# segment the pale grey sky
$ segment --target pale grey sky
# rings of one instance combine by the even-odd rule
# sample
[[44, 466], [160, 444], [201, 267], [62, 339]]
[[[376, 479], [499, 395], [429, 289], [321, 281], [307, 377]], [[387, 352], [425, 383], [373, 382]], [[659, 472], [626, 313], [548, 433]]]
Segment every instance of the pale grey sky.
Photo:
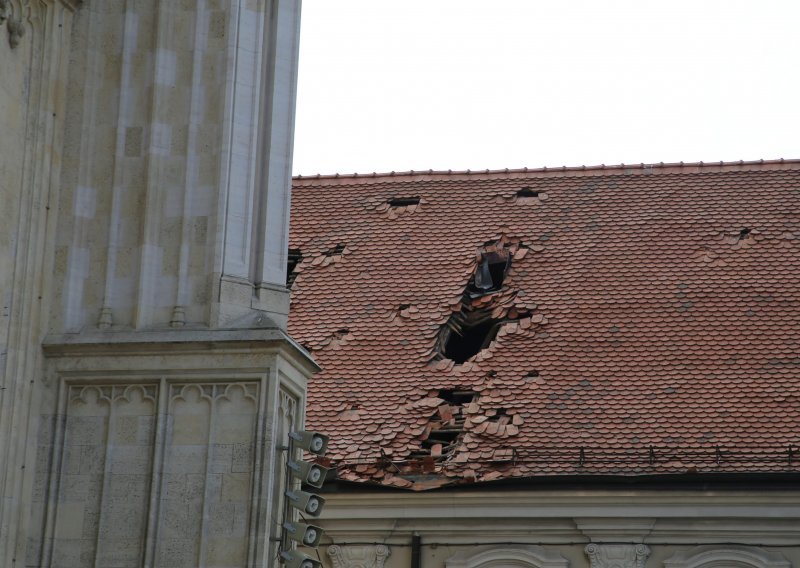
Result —
[[448, 169], [485, 169], [651, 162], [800, 158], [797, 139], [800, 132], [800, 3], [796, 0], [727, 1], [705, 0], [550, 0], [304, 0], [294, 162], [294, 171], [301, 174]]

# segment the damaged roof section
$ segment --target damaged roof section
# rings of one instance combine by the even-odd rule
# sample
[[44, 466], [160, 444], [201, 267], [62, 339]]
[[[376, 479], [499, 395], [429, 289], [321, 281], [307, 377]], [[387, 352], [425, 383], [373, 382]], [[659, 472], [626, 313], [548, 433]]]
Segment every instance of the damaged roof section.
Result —
[[334, 434], [328, 451], [342, 479], [416, 490], [517, 477], [710, 473], [800, 472], [800, 339], [800, 223], [793, 212], [800, 210], [800, 163], [774, 163], [635, 167], [296, 179], [289, 246], [302, 253], [294, 268], [289, 333], [311, 349], [323, 370], [309, 385], [307, 426]]

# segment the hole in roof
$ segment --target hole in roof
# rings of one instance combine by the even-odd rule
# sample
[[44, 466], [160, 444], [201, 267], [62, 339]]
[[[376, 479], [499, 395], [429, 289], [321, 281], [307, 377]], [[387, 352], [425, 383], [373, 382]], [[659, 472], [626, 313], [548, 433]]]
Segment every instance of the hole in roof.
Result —
[[437, 338], [435, 359], [446, 358], [458, 364], [466, 362], [491, 344], [503, 323], [520, 319], [530, 315], [530, 310], [509, 305], [508, 299], [500, 295], [488, 296], [486, 295], [501, 289], [511, 263], [511, 252], [495, 240], [483, 246], [492, 248], [481, 252], [479, 262], [472, 276], [466, 285], [460, 305], [460, 311], [452, 313], [448, 319], [441, 327]]
[[526, 375], [525, 378], [532, 379], [530, 378], [535, 378], [539, 376], [539, 371], [537, 370], [531, 370], [533, 371], [529, 371]]
[[324, 252], [325, 256], [329, 256], [327, 257], [344, 254], [343, 253], [347, 245], [340, 243], [334, 247]]
[[510, 416], [506, 408], [499, 408], [494, 411], [494, 414], [491, 414], [489, 420], [495, 422], [499, 421], [501, 417], [506, 416]]
[[499, 290], [502, 286], [507, 272], [511, 265], [511, 256], [505, 251], [503, 252], [496, 252], [484, 253], [474, 275], [470, 285], [471, 292], [481, 294], [489, 293]]
[[[463, 432], [465, 420], [464, 406], [476, 400], [478, 396], [477, 392], [456, 388], [452, 389], [442, 389], [435, 394], [444, 401], [435, 411], [429, 419], [430, 429], [427, 434], [422, 438], [420, 447], [408, 456], [412, 459], [428, 459], [432, 457], [437, 460], [442, 460], [448, 458], [455, 452]], [[434, 454], [433, 448], [439, 446]]]
[[497, 334], [499, 321], [490, 318], [473, 324], [466, 321], [453, 321], [449, 322], [451, 328], [445, 341], [443, 355], [459, 364], [463, 363], [474, 356], [490, 344]]
[[398, 197], [392, 198], [388, 201], [389, 207], [403, 207], [420, 204], [420, 197], [416, 196], [417, 197]]
[[739, 239], [745, 239], [750, 234], [751, 230], [748, 228], [742, 228], [739, 233]]
[[478, 395], [475, 391], [456, 389], [443, 389], [438, 392], [438, 397], [451, 404], [458, 405], [464, 405], [474, 401]]
[[302, 254], [300, 249], [289, 249], [287, 259], [287, 271], [286, 288], [291, 289], [297, 276], [296, 269], [298, 265], [302, 262]]
[[517, 197], [539, 197], [539, 192], [534, 190], [527, 186], [526, 186], [519, 189], [516, 194]]

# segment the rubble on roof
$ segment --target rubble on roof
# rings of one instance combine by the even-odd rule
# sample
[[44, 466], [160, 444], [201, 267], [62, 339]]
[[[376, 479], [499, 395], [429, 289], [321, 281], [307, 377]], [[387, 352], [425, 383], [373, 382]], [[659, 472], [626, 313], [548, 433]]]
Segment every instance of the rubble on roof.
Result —
[[[290, 247], [302, 253], [294, 268], [289, 334], [311, 349], [324, 370], [309, 383], [307, 425], [331, 434], [330, 455], [342, 479], [420, 490], [455, 484], [537, 476], [800, 472], [800, 231], [800, 163], [778, 162], [545, 170], [295, 179]], [[491, 319], [493, 329], [468, 357], [448, 358], [447, 335], [476, 322]]]

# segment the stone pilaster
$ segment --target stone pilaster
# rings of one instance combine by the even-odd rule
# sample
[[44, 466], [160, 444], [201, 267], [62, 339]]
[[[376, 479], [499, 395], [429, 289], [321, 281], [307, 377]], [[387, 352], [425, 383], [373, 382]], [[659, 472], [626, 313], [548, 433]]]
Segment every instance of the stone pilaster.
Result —
[[30, 517], [30, 500], [33, 489], [32, 473], [35, 463], [35, 442], [42, 362], [40, 343], [47, 329], [53, 287], [52, 264], [53, 241], [63, 159], [63, 141], [70, 42], [75, 3], [55, 0], [5, 0], [0, 7], [0, 36], [7, 36], [8, 41], [0, 41], [0, 68], [3, 76], [0, 87], [0, 107], [11, 110], [0, 116], [0, 170], [3, 174], [0, 184], [0, 351], [0, 566], [18, 566], [25, 557], [27, 528]]

